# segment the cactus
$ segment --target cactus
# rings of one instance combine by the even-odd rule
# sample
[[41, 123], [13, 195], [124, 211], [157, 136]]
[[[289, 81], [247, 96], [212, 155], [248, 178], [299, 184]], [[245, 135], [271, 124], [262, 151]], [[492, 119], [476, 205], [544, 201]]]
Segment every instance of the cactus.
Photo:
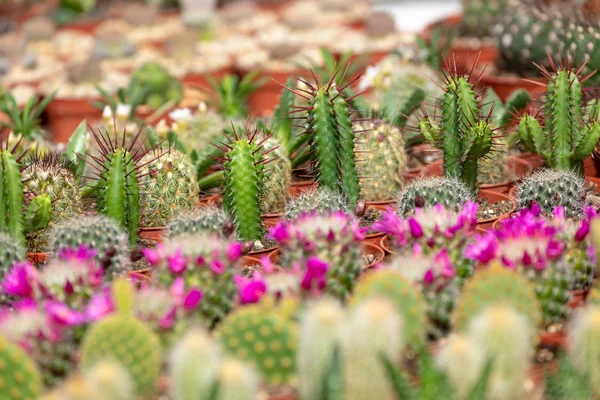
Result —
[[257, 398], [259, 390], [258, 380], [253, 369], [243, 362], [234, 358], [226, 358], [222, 364], [219, 373], [218, 391], [217, 400], [252, 400]]
[[139, 209], [139, 222], [142, 227], [164, 227], [169, 218], [179, 212], [196, 208], [199, 203], [199, 190], [196, 178], [196, 169], [192, 163], [186, 155], [170, 148], [167, 153], [161, 156], [157, 153], [148, 153], [139, 161], [140, 167], [138, 171], [140, 175], [139, 183], [141, 187]]
[[351, 210], [344, 196], [343, 196], [324, 187], [317, 189], [313, 189], [309, 191], [300, 193], [299, 195], [292, 198], [286, 203], [286, 207], [283, 215], [283, 219], [292, 220], [303, 214], [309, 213], [313, 213], [321, 214], [340, 210], [350, 215]]
[[281, 213], [284, 209], [286, 201], [289, 195], [289, 188], [291, 184], [291, 175], [292, 167], [287, 155], [287, 150], [274, 138], [272, 137], [265, 140], [262, 145], [265, 150], [273, 160], [269, 165], [268, 169], [264, 173], [264, 185], [260, 199], [260, 209], [263, 214], [276, 214]]
[[436, 356], [436, 364], [439, 369], [444, 372], [450, 385], [454, 390], [458, 399], [472, 398], [467, 396], [478, 381], [486, 360], [486, 356], [480, 347], [478, 343], [474, 342], [470, 337], [465, 334], [453, 334], [443, 345]]
[[8, 234], [0, 232], [0, 277], [4, 276], [5, 272], [8, 272], [14, 263], [19, 261], [23, 261], [25, 254], [25, 249], [12, 239]]
[[346, 195], [351, 206], [355, 205], [360, 196], [360, 185], [356, 165], [354, 149], [355, 145], [354, 141], [355, 135], [350, 117], [350, 111], [347, 101], [352, 100], [343, 95], [344, 91], [352, 82], [338, 89], [334, 84], [339, 72], [339, 68], [332, 76], [328, 82], [319, 83], [315, 77], [315, 86], [303, 80], [308, 89], [304, 92], [288, 89], [308, 101], [309, 105], [305, 108], [308, 139], [312, 154], [311, 163], [316, 181], [322, 186]]
[[553, 373], [546, 374], [545, 379], [544, 398], [548, 400], [557, 400], [586, 399], [593, 398], [594, 394], [587, 379], [578, 372], [567, 357], [561, 354], [558, 364], [558, 370]]
[[478, 162], [492, 150], [493, 136], [491, 128], [486, 119], [480, 118], [480, 112], [482, 105], [474, 89], [474, 85], [469, 81], [470, 77], [459, 76], [455, 68], [455, 72], [445, 76], [445, 93], [440, 100], [441, 108], [441, 118], [439, 122], [425, 113], [424, 117], [419, 123], [419, 129], [422, 134], [432, 146], [443, 150], [443, 164], [445, 177], [460, 179], [474, 195], [477, 188], [477, 180]]
[[343, 378], [344, 399], [355, 400], [370, 398], [377, 398], [382, 399], [393, 398], [393, 393], [391, 385], [384, 373], [384, 367], [381, 361], [382, 354], [388, 359], [396, 362], [400, 360], [403, 348], [408, 339], [403, 336], [404, 328], [409, 322], [403, 320], [396, 307], [390, 300], [383, 298], [369, 298], [357, 304], [351, 312], [348, 321], [345, 327], [342, 342]]
[[219, 330], [220, 340], [226, 351], [239, 358], [247, 361], [257, 369], [268, 384], [273, 385], [282, 385], [290, 383], [295, 377], [295, 359], [298, 337], [297, 328], [294, 322], [286, 320], [274, 312], [267, 312], [259, 305], [251, 305], [238, 309], [230, 314], [223, 322]]
[[49, 235], [51, 237], [50, 248], [54, 253], [59, 253], [61, 249], [76, 249], [83, 245], [98, 250], [95, 259], [99, 264], [104, 266], [107, 274], [115, 276], [128, 269], [130, 265], [129, 248], [127, 233], [123, 230], [112, 220], [107, 217], [100, 215], [94, 216], [83, 216], [72, 218], [54, 226]]
[[173, 238], [181, 235], [190, 234], [194, 234], [198, 232], [212, 232], [224, 237], [229, 236], [232, 232], [233, 228], [230, 217], [223, 209], [213, 206], [207, 206], [174, 215], [169, 221], [167, 225], [168, 237]]
[[414, 288], [412, 284], [399, 273], [392, 270], [380, 270], [369, 274], [362, 279], [358, 284], [352, 299], [352, 304], [357, 304], [367, 299], [379, 296], [383, 296], [391, 300], [396, 307], [403, 320], [401, 337], [403, 338], [406, 344], [410, 345], [413, 350], [418, 350], [425, 345], [426, 333], [426, 304], [422, 295]]
[[134, 398], [134, 384], [128, 371], [119, 362], [113, 361], [99, 361], [96, 365], [87, 372], [84, 377], [85, 381], [89, 386], [95, 396], [98, 396], [98, 400], [130, 400]]
[[486, 397], [495, 399], [504, 400], [523, 398], [530, 360], [534, 353], [534, 345], [530, 338], [536, 335], [536, 327], [526, 315], [522, 314], [510, 304], [488, 304], [482, 311], [469, 322], [468, 337], [477, 344], [487, 359], [491, 359], [492, 367], [489, 385]]
[[585, 60], [585, 64], [581, 70], [582, 75], [591, 76], [587, 84], [593, 87], [598, 85], [599, 77], [595, 72], [598, 70], [599, 60], [595, 50], [600, 44], [600, 34], [598, 26], [600, 19], [597, 2], [594, 0], [586, 0], [581, 3], [580, 13], [583, 18], [576, 20], [572, 20], [564, 24], [562, 29], [560, 35], [564, 43], [564, 49], [568, 51], [568, 57], [572, 60], [583, 62]]
[[595, 303], [587, 307], [572, 320], [569, 329], [569, 357], [576, 370], [587, 378], [595, 394], [600, 391], [600, 352], [598, 351], [597, 340], [600, 330], [600, 307]]
[[569, 313], [569, 308], [568, 303], [571, 297], [570, 291], [572, 279], [572, 267], [565, 261], [548, 266], [541, 271], [535, 271], [530, 268], [524, 271], [529, 279], [534, 285], [536, 294], [542, 308], [542, 313], [544, 324], [549, 325], [553, 323], [559, 323], [565, 320]]
[[514, 6], [517, 1], [511, 0], [462, 0], [463, 18], [462, 25], [466, 34], [476, 37], [484, 37], [489, 36], [489, 29], [509, 8]]
[[518, 209], [523, 209], [531, 207], [534, 203], [538, 204], [546, 215], [552, 215], [555, 208], [559, 206], [564, 208], [565, 215], [570, 218], [580, 218], [584, 213], [584, 208], [588, 190], [584, 179], [573, 172], [560, 170], [546, 169], [538, 171], [533, 174], [522, 179], [521, 183], [517, 184], [517, 191]]
[[167, 70], [155, 62], [147, 62], [134, 71], [131, 79], [136, 81], [138, 90], [142, 91], [143, 97], [142, 104], [145, 104], [154, 109], [158, 109], [169, 101], [174, 101], [177, 105], [183, 96], [183, 90], [180, 82], [175, 78], [171, 76]]
[[38, 230], [27, 235], [29, 252], [49, 252], [49, 229], [54, 225], [79, 214], [83, 211], [83, 204], [81, 198], [79, 177], [74, 174], [74, 165], [62, 158], [59, 153], [51, 152], [42, 155], [37, 152], [28, 156], [25, 168], [21, 172], [26, 198], [30, 198], [41, 195], [48, 195], [52, 201], [50, 219], [47, 229]]
[[[297, 355], [300, 398], [305, 399], [311, 399], [318, 398], [321, 393], [323, 383], [322, 379], [332, 362], [334, 350], [339, 343], [343, 329], [345, 311], [337, 301], [330, 299], [324, 299], [311, 305], [302, 315], [300, 322], [300, 331]], [[398, 334], [394, 331], [393, 336]]]
[[403, 174], [407, 167], [407, 156], [404, 148], [405, 144], [400, 129], [382, 121], [370, 121], [361, 123], [355, 123], [353, 127], [356, 131], [365, 132], [360, 142], [355, 143], [355, 154], [362, 159], [356, 166], [358, 173], [361, 177], [360, 186], [362, 198], [368, 201], [387, 200], [392, 198], [403, 186]]
[[15, 345], [10, 343], [4, 338], [0, 336], [0, 376], [2, 383], [2, 388], [3, 398], [7, 400], [15, 400], [19, 399], [28, 400], [36, 400], [41, 397], [42, 389], [42, 382], [40, 374], [32, 360], [28, 357], [27, 353]]
[[[526, 278], [518, 273], [507, 270], [494, 262], [490, 267], [475, 274], [471, 280], [466, 283], [462, 294], [459, 298], [453, 316], [456, 329], [463, 332], [467, 329], [473, 318], [492, 305], [508, 305], [526, 316], [533, 329], [541, 325], [541, 306], [535, 294], [535, 290]], [[533, 342], [536, 335], [531, 338]]]
[[519, 122], [518, 132], [520, 141], [527, 149], [544, 157], [548, 166], [555, 169], [572, 171], [583, 176], [583, 160], [591, 154], [600, 137], [600, 121], [596, 121], [596, 115], [586, 115], [587, 110], [582, 102], [583, 93], [581, 86], [585, 79], [578, 76], [578, 70], [573, 69], [569, 66], [561, 67], [550, 73], [547, 69], [541, 68], [542, 73], [548, 78], [545, 100], [545, 110], [543, 126], [532, 115], [524, 115]]
[[448, 210], [458, 211], [461, 208], [469, 201], [474, 200], [474, 197], [470, 190], [458, 179], [432, 177], [434, 178], [427, 178], [417, 179], [409, 183], [399, 195], [397, 199], [396, 208], [400, 214], [406, 216], [416, 208], [441, 204]]
[[318, 279], [306, 283], [309, 289], [317, 290], [326, 287], [330, 294], [343, 299], [350, 295], [363, 266], [361, 240], [364, 236], [364, 229], [359, 228], [358, 221], [338, 210], [327, 215], [305, 214], [292, 221], [282, 221], [276, 226], [272, 228], [270, 234], [272, 238], [278, 241], [281, 246], [280, 254], [281, 264], [284, 268], [293, 268], [297, 266], [307, 269], [311, 275], [317, 270], [321, 271]]

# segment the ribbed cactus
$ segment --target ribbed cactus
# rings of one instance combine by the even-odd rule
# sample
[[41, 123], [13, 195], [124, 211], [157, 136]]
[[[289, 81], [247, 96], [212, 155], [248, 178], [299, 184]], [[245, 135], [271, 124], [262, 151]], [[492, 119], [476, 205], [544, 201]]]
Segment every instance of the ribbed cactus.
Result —
[[462, 0], [463, 18], [462, 24], [466, 34], [478, 37], [484, 37], [489, 35], [489, 29], [497, 20], [503, 16], [508, 8], [513, 6], [519, 1], [511, 0]]
[[565, 320], [569, 312], [568, 302], [571, 297], [570, 291], [571, 283], [573, 279], [572, 268], [566, 261], [562, 261], [547, 266], [540, 271], [536, 271], [530, 268], [523, 271], [531, 281], [534, 286], [536, 294], [541, 306], [544, 324], [549, 325], [553, 323], [559, 323]]
[[437, 204], [442, 204], [446, 209], [450, 210], [457, 211], [469, 201], [474, 199], [472, 192], [459, 179], [434, 177], [428, 178], [416, 179], [409, 183], [399, 195], [397, 199], [396, 208], [401, 215], [408, 215], [416, 208], [420, 208], [428, 206], [433, 206]]
[[98, 215], [93, 216], [80, 216], [66, 220], [59, 224], [54, 226], [49, 235], [51, 239], [50, 246], [51, 251], [57, 253], [62, 249], [66, 248], [71, 249], [76, 249], [83, 245], [97, 250], [98, 252], [95, 257], [96, 261], [105, 268], [107, 274], [118, 275], [129, 268], [131, 263], [130, 258], [128, 237], [126, 232], [115, 222], [106, 216]]
[[358, 304], [367, 299], [379, 297], [384, 297], [392, 301], [403, 320], [401, 336], [407, 345], [414, 350], [420, 350], [425, 345], [427, 324], [427, 307], [423, 297], [406, 278], [396, 271], [383, 269], [366, 275], [358, 284], [352, 299], [352, 304]]
[[[50, 152], [43, 154], [36, 152], [28, 157], [25, 168], [21, 172], [26, 198], [33, 198], [40, 195], [47, 195], [52, 200], [51, 207], [51, 216], [48, 224], [49, 228], [56, 224], [79, 214], [83, 211], [83, 205], [81, 197], [79, 177], [73, 171], [75, 167], [58, 153]], [[47, 228], [27, 234], [29, 252], [49, 252], [49, 232]]]
[[260, 305], [250, 305], [238, 309], [227, 317], [223, 322], [219, 330], [220, 340], [226, 351], [256, 367], [266, 382], [271, 385], [282, 385], [290, 383], [295, 377], [296, 373], [295, 357], [298, 340], [297, 326], [293, 321], [284, 319], [277, 313], [264, 310]]
[[345, 326], [342, 343], [343, 386], [344, 398], [350, 400], [359, 400], [369, 398], [387, 399], [393, 397], [392, 385], [385, 374], [384, 366], [381, 360], [383, 354], [391, 362], [399, 362], [404, 347], [408, 340], [403, 334], [409, 321], [404, 321], [395, 304], [386, 298], [376, 297], [359, 302], [352, 310]]
[[173, 238], [177, 236], [188, 234], [194, 234], [198, 232], [212, 232], [224, 237], [226, 237], [233, 233], [233, 227], [230, 216], [221, 208], [214, 206], [202, 207], [192, 210], [174, 215], [169, 221], [167, 225], [168, 237]]
[[291, 163], [287, 155], [287, 151], [277, 139], [272, 137], [265, 140], [262, 145], [265, 151], [268, 152], [269, 156], [273, 160], [264, 172], [264, 187], [260, 196], [260, 205], [261, 213], [266, 214], [276, 214], [280, 213], [284, 210], [286, 201], [289, 195], [289, 189], [291, 182], [291, 174], [292, 170]]
[[0, 374], [2, 398], [8, 400], [36, 400], [40, 398], [42, 391], [42, 382], [40, 374], [35, 364], [29, 357], [26, 352], [17, 346], [8, 342], [6, 339], [0, 336]]
[[440, 100], [441, 116], [440, 121], [426, 115], [419, 123], [420, 132], [429, 142], [433, 146], [443, 150], [443, 161], [444, 173], [446, 177], [459, 179], [475, 194], [477, 187], [477, 170], [479, 160], [488, 154], [492, 148], [493, 140], [493, 134], [488, 122], [480, 117], [480, 112], [482, 105], [474, 89], [474, 85], [469, 81], [470, 77], [459, 76], [455, 70], [454, 74], [447, 74], [445, 83], [445, 93]]
[[360, 139], [355, 145], [355, 153], [361, 160], [356, 166], [360, 179], [361, 198], [369, 201], [386, 200], [391, 199], [403, 187], [403, 174], [407, 168], [407, 158], [405, 150], [405, 144], [400, 129], [383, 121], [371, 121], [367, 122], [355, 123], [353, 126], [356, 131], [364, 132]]
[[314, 85], [304, 81], [307, 90], [299, 91], [289, 89], [309, 102], [306, 108], [299, 108], [295, 111], [305, 111], [308, 140], [311, 150], [311, 163], [316, 181], [322, 186], [345, 194], [350, 204], [355, 205], [360, 196], [360, 185], [357, 170], [354, 150], [355, 144], [355, 135], [350, 117], [351, 113], [347, 102], [351, 98], [345, 99], [342, 93], [350, 84], [338, 88], [334, 85], [337, 73], [327, 82], [320, 83], [315, 80]]
[[303, 214], [313, 212], [319, 214], [327, 213], [340, 210], [346, 213], [350, 214], [351, 210], [344, 196], [327, 188], [324, 187], [300, 193], [299, 195], [292, 198], [286, 203], [286, 207], [283, 216], [284, 219], [291, 220]]
[[320, 278], [309, 284], [307, 289], [323, 289], [323, 284], [330, 294], [343, 299], [350, 295], [355, 285], [363, 264], [361, 240], [364, 236], [364, 230], [360, 228], [357, 220], [339, 211], [328, 214], [305, 214], [292, 221], [283, 221], [271, 229], [270, 235], [281, 244], [280, 254], [281, 264], [284, 268], [301, 267], [317, 274], [317, 270], [321, 272]]
[[570, 218], [580, 218], [583, 214], [588, 190], [585, 180], [575, 172], [562, 170], [544, 169], [524, 178], [516, 187], [516, 197], [518, 201], [518, 209], [529, 208], [535, 203], [539, 205], [545, 215], [552, 215], [555, 208], [559, 206], [564, 208], [565, 215]]
[[595, 393], [600, 392], [600, 353], [597, 339], [600, 334], [600, 306], [596, 303], [588, 306], [579, 314], [575, 316], [569, 327], [569, 357], [575, 369], [588, 378], [592, 388]]
[[4, 273], [8, 271], [16, 261], [23, 261], [25, 257], [25, 249], [19, 245], [19, 243], [14, 241], [8, 234], [0, 232], [0, 276], [4, 277]]
[[168, 153], [161, 156], [156, 152], [147, 153], [144, 157], [139, 160], [140, 167], [138, 171], [140, 188], [139, 221], [141, 227], [164, 227], [170, 217], [180, 212], [196, 208], [199, 203], [199, 190], [196, 178], [196, 169], [187, 155], [173, 149], [169, 149]]
[[597, 121], [595, 115], [586, 115], [586, 109], [582, 101], [583, 95], [581, 84], [585, 79], [578, 77], [578, 70], [561, 66], [552, 73], [542, 67], [542, 72], [548, 79], [545, 100], [545, 108], [543, 126], [533, 115], [525, 115], [520, 119], [518, 131], [520, 141], [527, 149], [544, 157], [548, 166], [562, 170], [569, 170], [583, 176], [583, 160], [592, 153], [600, 137], [600, 121]]

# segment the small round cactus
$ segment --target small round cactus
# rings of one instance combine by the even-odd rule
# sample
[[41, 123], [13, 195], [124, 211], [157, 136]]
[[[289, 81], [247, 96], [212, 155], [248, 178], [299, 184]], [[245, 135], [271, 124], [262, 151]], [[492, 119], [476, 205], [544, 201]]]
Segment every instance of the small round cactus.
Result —
[[258, 397], [259, 389], [258, 380], [255, 371], [246, 363], [234, 358], [225, 358], [222, 363], [219, 373], [219, 387], [217, 400], [229, 400], [233, 399], [240, 400], [253, 400]]
[[303, 214], [313, 212], [319, 214], [342, 210], [346, 213], [350, 214], [351, 210], [344, 196], [325, 187], [321, 188], [315, 189], [302, 193], [298, 196], [291, 199], [287, 202], [283, 217], [285, 220], [291, 220]]
[[229, 236], [233, 232], [233, 227], [230, 216], [221, 208], [213, 206], [207, 206], [174, 215], [169, 221], [167, 225], [169, 239], [182, 235], [189, 234], [194, 234], [198, 232], [212, 232], [225, 237]]
[[547, 266], [542, 271], [536, 271], [530, 268], [523, 271], [534, 286], [536, 294], [541, 306], [544, 324], [547, 325], [564, 321], [568, 315], [569, 311], [568, 303], [571, 295], [569, 290], [571, 286], [572, 278], [571, 267], [564, 261]]
[[6, 233], [0, 232], [0, 277], [3, 277], [5, 272], [9, 270], [15, 262], [19, 261], [23, 261], [25, 254], [25, 249], [23, 248], [14, 240]]
[[403, 174], [407, 167], [407, 158], [404, 146], [405, 146], [401, 131], [396, 127], [383, 121], [372, 121], [356, 124], [352, 126], [358, 131], [364, 131], [363, 136], [355, 145], [355, 150], [357, 158], [356, 168], [360, 178], [360, 190], [361, 198], [368, 201], [387, 200], [392, 199], [403, 186]]
[[283, 211], [285, 207], [285, 202], [289, 195], [289, 189], [291, 182], [291, 174], [292, 170], [291, 163], [287, 155], [287, 151], [275, 138], [271, 137], [264, 141], [263, 148], [269, 152], [269, 158], [273, 159], [266, 168], [263, 182], [264, 186], [260, 198], [260, 208], [262, 214], [277, 214]]
[[74, 249], [79, 248], [80, 245], [86, 245], [90, 248], [96, 249], [98, 252], [95, 258], [97, 262], [104, 266], [106, 271], [110, 274], [117, 275], [128, 269], [130, 262], [128, 234], [109, 218], [101, 215], [95, 216], [82, 216], [66, 220], [59, 224], [54, 226], [50, 234], [51, 239], [50, 248], [56, 253], [65, 248]]
[[475, 342], [466, 334], [453, 334], [445, 341], [436, 357], [436, 365], [444, 372], [448, 379], [448, 383], [452, 386], [459, 398], [464, 400], [481, 377], [481, 372], [485, 364], [485, 355], [479, 345], [480, 344]]
[[294, 379], [296, 370], [295, 365], [295, 359], [298, 337], [297, 328], [294, 322], [286, 320], [274, 312], [266, 312], [260, 305], [251, 305], [239, 309], [229, 315], [223, 322], [219, 330], [220, 340], [225, 349], [233, 355], [249, 362], [258, 369], [266, 381], [271, 385], [281, 385], [289, 383]]
[[169, 218], [179, 212], [194, 209], [199, 205], [199, 191], [196, 174], [196, 170], [192, 162], [187, 155], [171, 149], [168, 153], [158, 158], [154, 152], [147, 153], [139, 162], [143, 167], [140, 168], [140, 205], [139, 210], [141, 227], [158, 227], [165, 226]]
[[427, 324], [426, 318], [427, 314], [426, 304], [423, 297], [406, 278], [396, 271], [383, 269], [378, 271], [373, 272], [366, 276], [359, 282], [352, 298], [352, 304], [358, 304], [368, 298], [383, 296], [390, 299], [396, 307], [403, 319], [403, 331], [401, 335], [404, 339], [406, 344], [410, 345], [414, 350], [418, 350], [425, 345]]
[[120, 315], [112, 315], [96, 323], [89, 328], [81, 347], [81, 365], [84, 371], [89, 371], [99, 363], [106, 360], [120, 363], [130, 375], [135, 385], [135, 395], [146, 398], [155, 393], [161, 365], [161, 347], [159, 338], [145, 325], [132, 317]]
[[514, 6], [515, 0], [462, 0], [463, 18], [463, 26], [467, 34], [476, 37], [484, 37], [489, 35], [488, 29], [505, 13], [509, 6]]
[[401, 215], [406, 215], [411, 213], [415, 208], [419, 208], [441, 204], [447, 209], [457, 211], [470, 200], [474, 200], [471, 192], [459, 179], [434, 177], [414, 180], [405, 187], [398, 197], [396, 206], [398, 211]]
[[99, 395], [101, 399], [108, 400], [129, 400], [134, 398], [134, 393], [135, 386], [128, 371], [118, 361], [100, 361], [85, 374], [84, 378], [86, 382], [92, 390], [92, 393]]
[[0, 336], [0, 375], [2, 398], [8, 400], [37, 400], [42, 395], [42, 381], [39, 373], [34, 363], [24, 351], [17, 346], [8, 342], [6, 339]]
[[552, 215], [555, 208], [559, 206], [564, 207], [565, 215], [570, 218], [580, 218], [584, 213], [584, 208], [587, 194], [587, 190], [585, 180], [580, 176], [573, 172], [560, 170], [544, 169], [524, 178], [517, 188], [518, 209], [529, 208], [533, 203], [537, 203], [545, 214]]

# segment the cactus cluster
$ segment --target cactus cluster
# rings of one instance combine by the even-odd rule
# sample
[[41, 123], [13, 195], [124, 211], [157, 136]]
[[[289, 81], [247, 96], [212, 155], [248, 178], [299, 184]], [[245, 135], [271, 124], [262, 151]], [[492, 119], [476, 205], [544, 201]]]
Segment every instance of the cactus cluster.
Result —
[[300, 193], [299, 195], [292, 198], [286, 203], [286, 207], [283, 215], [283, 219], [292, 220], [303, 214], [310, 213], [324, 214], [335, 211], [342, 211], [350, 215], [351, 210], [344, 196], [324, 187]]
[[166, 103], [171, 100], [178, 104], [183, 95], [183, 90], [180, 82], [175, 78], [171, 76], [167, 70], [155, 62], [149, 62], [144, 64], [134, 71], [132, 78], [137, 84], [137, 89], [143, 93], [143, 97], [142, 104], [145, 104], [154, 109], [158, 109]]
[[214, 206], [207, 206], [176, 214], [170, 219], [167, 225], [167, 232], [170, 239], [181, 235], [190, 234], [194, 234], [198, 232], [212, 232], [224, 237], [228, 237], [232, 233], [233, 229], [230, 216], [221, 208]]
[[401, 215], [408, 215], [416, 208], [418, 208], [440, 204], [449, 210], [457, 211], [469, 201], [474, 200], [473, 194], [460, 180], [452, 178], [445, 178], [433, 177], [413, 180], [401, 191], [397, 198], [396, 208]]
[[0, 336], [0, 378], [2, 382], [2, 389], [3, 397], [7, 400], [36, 400], [41, 396], [42, 390], [42, 382], [40, 374], [35, 364], [29, 357], [26, 352], [15, 345], [10, 343], [4, 338]]

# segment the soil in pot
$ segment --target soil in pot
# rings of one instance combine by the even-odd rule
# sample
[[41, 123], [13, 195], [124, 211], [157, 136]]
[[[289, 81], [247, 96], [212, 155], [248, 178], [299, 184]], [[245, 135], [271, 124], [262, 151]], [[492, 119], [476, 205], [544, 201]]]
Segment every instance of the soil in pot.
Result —
[[479, 206], [477, 214], [477, 227], [485, 230], [491, 229], [495, 221], [505, 216], [507, 216], [516, 209], [516, 203], [506, 194], [485, 190], [481, 190], [479, 194], [479, 201], [478, 199]]

